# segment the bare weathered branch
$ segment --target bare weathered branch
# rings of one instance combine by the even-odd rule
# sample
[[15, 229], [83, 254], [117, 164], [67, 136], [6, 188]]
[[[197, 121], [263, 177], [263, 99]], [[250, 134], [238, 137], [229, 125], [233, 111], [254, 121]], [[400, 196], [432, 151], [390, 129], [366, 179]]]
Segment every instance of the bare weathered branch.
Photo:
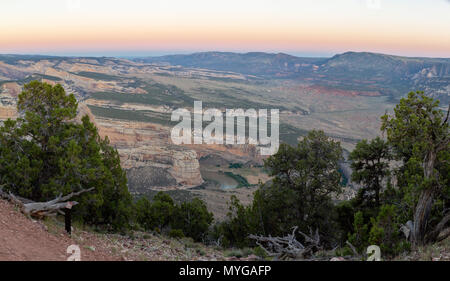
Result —
[[450, 220], [450, 213], [447, 214], [447, 215], [443, 217], [441, 221], [436, 225], [435, 229], [428, 234], [427, 239], [429, 242], [433, 242], [437, 240], [437, 239], [440, 235], [442, 231], [446, 225]]
[[351, 249], [355, 256], [359, 256], [359, 254], [354, 246], [347, 240], [346, 243]]
[[26, 200], [27, 203], [17, 197], [13, 194], [4, 192], [0, 186], [0, 195], [1, 197], [10, 201], [19, 206], [22, 212], [27, 215], [40, 217], [54, 215], [52, 214], [56, 212], [60, 212], [61, 209], [68, 208], [70, 209], [73, 206], [79, 204], [75, 201], [66, 201], [73, 197], [84, 193], [89, 192], [95, 189], [94, 187], [87, 189], [83, 189], [77, 192], [71, 193], [65, 196], [60, 195], [56, 198], [52, 200], [45, 202], [35, 202]]
[[439, 242], [444, 240], [448, 237], [450, 236], [450, 227], [447, 228], [440, 232], [440, 233], [436, 239], [436, 242]]
[[447, 123], [449, 119], [450, 109], [450, 105], [449, 103], [448, 108], [445, 120], [443, 121], [442, 126], [443, 126]]
[[284, 237], [276, 237], [268, 236], [268, 237], [250, 234], [248, 238], [256, 240], [256, 244], [260, 246], [266, 253], [269, 256], [275, 257], [281, 259], [291, 258], [292, 259], [305, 258], [308, 256], [312, 255], [315, 250], [319, 249], [320, 239], [317, 229], [314, 235], [312, 235], [312, 230], [310, 236], [307, 235], [299, 231], [299, 232], [305, 239], [305, 244], [308, 244], [308, 246], [304, 245], [297, 240], [296, 239], [295, 234], [297, 230], [298, 226], [294, 226], [292, 232], [292, 233]]

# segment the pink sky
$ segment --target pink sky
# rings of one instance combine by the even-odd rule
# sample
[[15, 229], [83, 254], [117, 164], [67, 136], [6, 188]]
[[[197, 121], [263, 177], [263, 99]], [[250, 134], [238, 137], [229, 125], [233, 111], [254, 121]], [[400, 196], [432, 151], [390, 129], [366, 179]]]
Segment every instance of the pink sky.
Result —
[[264, 51], [311, 55], [328, 55], [348, 51], [369, 51], [412, 56], [450, 57], [450, 0], [370, 0], [303, 0], [230, 0], [226, 1], [200, 0], [183, 1], [179, 0], [129, 1], [45, 0], [41, 1], [21, 0], [1, 0], [0, 5], [0, 53], [66, 54], [125, 55], [188, 52], [213, 50], [228, 51]]

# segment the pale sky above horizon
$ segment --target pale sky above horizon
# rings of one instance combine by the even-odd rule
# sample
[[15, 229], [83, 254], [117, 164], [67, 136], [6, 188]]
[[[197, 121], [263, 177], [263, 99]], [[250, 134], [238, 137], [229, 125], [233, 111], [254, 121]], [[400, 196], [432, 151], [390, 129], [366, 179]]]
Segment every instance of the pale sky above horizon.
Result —
[[70, 55], [123, 56], [153, 55], [205, 51], [231, 51], [244, 52], [253, 51], [280, 52], [308, 56], [327, 56], [348, 51], [367, 51], [409, 56], [450, 57], [450, 0], [228, 0], [224, 1], [208, 0], [130, 0], [124, 1], [108, 0], [0, 0], [0, 53]]

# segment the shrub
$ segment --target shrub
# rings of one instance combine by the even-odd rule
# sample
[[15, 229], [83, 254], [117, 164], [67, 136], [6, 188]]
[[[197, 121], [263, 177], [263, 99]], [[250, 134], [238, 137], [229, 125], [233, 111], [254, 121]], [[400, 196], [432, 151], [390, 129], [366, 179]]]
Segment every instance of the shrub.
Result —
[[151, 203], [147, 198], [141, 197], [135, 204], [135, 217], [138, 224], [146, 230], [153, 230], [159, 233], [166, 233], [167, 229], [171, 229], [168, 233], [169, 236], [174, 235], [178, 238], [186, 236], [191, 237], [196, 241], [200, 241], [207, 236], [213, 217], [212, 213], [208, 212], [206, 205], [201, 199], [196, 198], [191, 202], [185, 202], [180, 205], [176, 205], [171, 197], [167, 194], [163, 192], [158, 192]]
[[359, 253], [363, 253], [364, 250], [368, 245], [369, 234], [368, 225], [364, 223], [363, 213], [360, 211], [354, 214], [354, 222], [353, 224], [354, 230], [353, 234], [349, 235], [349, 239], [348, 239], [351, 244], [356, 247], [356, 248]]
[[409, 243], [401, 235], [399, 229], [400, 227], [397, 221], [396, 208], [392, 205], [383, 205], [376, 219], [372, 218], [372, 226], [369, 235], [369, 244], [378, 245], [384, 255], [391, 257], [404, 251], [409, 249]]
[[253, 253], [257, 256], [263, 259], [264, 259], [268, 256], [267, 255], [266, 251], [259, 246], [258, 246], [253, 249]]
[[206, 235], [213, 220], [213, 215], [207, 209], [206, 204], [202, 200], [198, 198], [194, 198], [191, 202], [185, 202], [175, 208], [172, 224], [172, 227], [176, 229], [181, 229], [185, 235], [191, 237], [197, 241], [201, 241]]
[[176, 238], [183, 238], [184, 236], [184, 234], [182, 230], [180, 229], [171, 229], [169, 233], [169, 237]]
[[137, 223], [145, 230], [150, 230], [154, 228], [152, 218], [153, 218], [151, 210], [151, 203], [147, 198], [143, 197], [140, 197], [134, 206], [135, 212], [135, 218]]

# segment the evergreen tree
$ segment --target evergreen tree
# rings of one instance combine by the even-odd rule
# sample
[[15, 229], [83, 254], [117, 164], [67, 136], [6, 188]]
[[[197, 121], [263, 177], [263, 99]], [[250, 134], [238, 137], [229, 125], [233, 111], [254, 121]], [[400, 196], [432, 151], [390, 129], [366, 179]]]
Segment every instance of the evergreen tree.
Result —
[[131, 196], [128, 191], [126, 176], [120, 165], [120, 159], [116, 150], [110, 146], [107, 138], [103, 139], [99, 136], [97, 128], [90, 121], [88, 116], [84, 116], [80, 124], [75, 121], [77, 110], [77, 103], [73, 94], [67, 95], [61, 85], [52, 85], [36, 81], [32, 81], [24, 86], [23, 92], [19, 95], [18, 110], [20, 117], [15, 120], [7, 120], [0, 129], [0, 184], [4, 184], [6, 190], [35, 201], [48, 201], [61, 194], [66, 194], [93, 187], [95, 191], [91, 193], [85, 193], [77, 199], [80, 203], [74, 210], [74, 216], [88, 223], [107, 226], [115, 229], [128, 227], [131, 216]]
[[183, 231], [184, 235], [191, 237], [196, 241], [200, 241], [205, 238], [210, 226], [213, 221], [213, 214], [209, 212], [206, 205], [202, 200], [198, 198], [194, 198], [191, 202], [184, 202], [175, 209], [173, 221], [172, 226], [173, 229], [179, 229]]
[[392, 158], [388, 144], [383, 140], [378, 137], [369, 142], [365, 140], [358, 142], [354, 150], [350, 154], [350, 159], [352, 162], [351, 167], [353, 171], [352, 176], [352, 180], [363, 185], [358, 195], [362, 205], [366, 203], [369, 207], [375, 204], [375, 208], [380, 206], [380, 193], [382, 190], [382, 182], [385, 177], [389, 175], [389, 162]]
[[431, 226], [429, 222], [436, 199], [443, 199], [447, 203], [444, 194], [448, 195], [450, 191], [449, 165], [450, 138], [448, 120], [450, 107], [444, 120], [444, 113], [439, 109], [439, 101], [426, 96], [423, 92], [410, 92], [407, 98], [401, 99], [399, 104], [395, 107], [393, 116], [387, 115], [382, 116], [382, 130], [387, 133], [387, 139], [394, 149], [396, 158], [404, 163], [399, 175], [400, 185], [404, 190], [405, 200], [414, 202], [414, 208], [412, 237], [415, 244], [423, 244]]
[[227, 221], [219, 228], [217, 236], [223, 235], [230, 244], [242, 246], [243, 240], [246, 244], [248, 234], [259, 234], [277, 236], [283, 236], [292, 231], [292, 227], [297, 226], [300, 231], [307, 233], [311, 230], [320, 230], [322, 242], [331, 242], [337, 238], [337, 232], [336, 215], [331, 195], [340, 193], [342, 187], [340, 186], [341, 175], [338, 168], [338, 162], [342, 157], [342, 150], [339, 143], [329, 138], [321, 131], [312, 131], [299, 142], [297, 147], [292, 147], [286, 144], [281, 144], [277, 153], [268, 158], [265, 162], [265, 166], [273, 180], [269, 183], [261, 184], [259, 190], [255, 192], [254, 200], [251, 206], [247, 207], [242, 206], [236, 198], [232, 201], [230, 214]]

